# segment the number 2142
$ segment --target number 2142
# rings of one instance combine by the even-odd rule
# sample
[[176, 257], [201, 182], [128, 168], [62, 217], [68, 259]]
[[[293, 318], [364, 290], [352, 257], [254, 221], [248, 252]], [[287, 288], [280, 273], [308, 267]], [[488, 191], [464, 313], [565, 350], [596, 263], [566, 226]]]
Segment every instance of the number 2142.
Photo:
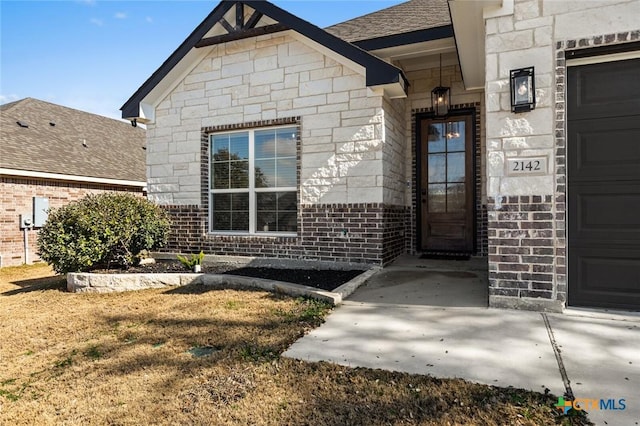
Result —
[[540, 161], [538, 160], [534, 160], [530, 161], [516, 161], [512, 163], [513, 165], [513, 171], [540, 171]]

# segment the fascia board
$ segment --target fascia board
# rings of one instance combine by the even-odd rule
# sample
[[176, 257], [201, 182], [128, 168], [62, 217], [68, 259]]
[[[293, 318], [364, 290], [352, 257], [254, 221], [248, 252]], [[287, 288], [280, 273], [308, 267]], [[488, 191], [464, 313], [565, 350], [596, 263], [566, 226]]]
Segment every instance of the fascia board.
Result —
[[140, 187], [141, 188], [147, 186], [146, 182], [116, 179], [74, 175], [67, 175], [55, 173], [42, 172], [16, 169], [0, 168], [0, 175], [14, 176], [36, 178], [71, 181], [93, 183], [108, 184], [112, 185]]

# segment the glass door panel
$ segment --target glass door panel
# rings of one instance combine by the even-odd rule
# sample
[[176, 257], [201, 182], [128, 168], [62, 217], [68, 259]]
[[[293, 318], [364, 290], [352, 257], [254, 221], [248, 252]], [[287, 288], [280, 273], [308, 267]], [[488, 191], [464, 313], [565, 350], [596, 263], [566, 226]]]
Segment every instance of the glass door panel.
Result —
[[[465, 120], [431, 123], [428, 130], [427, 143], [428, 147], [426, 155], [428, 182], [428, 208], [430, 212], [442, 212], [459, 211], [465, 200], [464, 189], [464, 183], [466, 179], [465, 134]], [[463, 185], [451, 185], [460, 183]]]
[[456, 116], [446, 120], [431, 118], [419, 119], [420, 137], [420, 207], [421, 214], [420, 247], [422, 251], [447, 252], [460, 252], [469, 253], [473, 251], [474, 231], [474, 213], [473, 192], [474, 188], [473, 155], [474, 150], [473, 116], [469, 114]]

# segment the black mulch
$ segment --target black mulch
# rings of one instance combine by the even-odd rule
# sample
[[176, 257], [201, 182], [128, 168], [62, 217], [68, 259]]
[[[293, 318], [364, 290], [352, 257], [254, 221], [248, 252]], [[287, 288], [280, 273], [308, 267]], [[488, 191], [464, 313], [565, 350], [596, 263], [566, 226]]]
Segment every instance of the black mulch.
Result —
[[[361, 274], [362, 270], [291, 269], [259, 267], [239, 267], [228, 264], [217, 264], [213, 265], [203, 265], [202, 272], [213, 274], [228, 274], [281, 281], [308, 286], [331, 291]], [[151, 264], [143, 265], [125, 270], [104, 270], [92, 272], [127, 273], [169, 273], [188, 272], [180, 262], [162, 261]]]

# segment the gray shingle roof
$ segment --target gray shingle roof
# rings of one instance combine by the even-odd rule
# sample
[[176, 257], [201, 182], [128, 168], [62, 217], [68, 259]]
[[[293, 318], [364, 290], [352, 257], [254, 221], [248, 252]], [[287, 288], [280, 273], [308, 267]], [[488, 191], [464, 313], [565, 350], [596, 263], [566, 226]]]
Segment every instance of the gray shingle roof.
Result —
[[394, 6], [325, 28], [326, 31], [349, 42], [353, 42], [405, 33], [413, 31], [452, 25], [448, 7], [447, 0], [412, 0]]
[[[30, 98], [25, 99], [0, 106], [0, 168], [4, 168], [71, 175], [146, 182], [145, 151], [143, 147], [145, 143], [145, 129], [132, 126], [128, 123]], [[16, 121], [26, 123], [28, 127], [21, 127]]]

